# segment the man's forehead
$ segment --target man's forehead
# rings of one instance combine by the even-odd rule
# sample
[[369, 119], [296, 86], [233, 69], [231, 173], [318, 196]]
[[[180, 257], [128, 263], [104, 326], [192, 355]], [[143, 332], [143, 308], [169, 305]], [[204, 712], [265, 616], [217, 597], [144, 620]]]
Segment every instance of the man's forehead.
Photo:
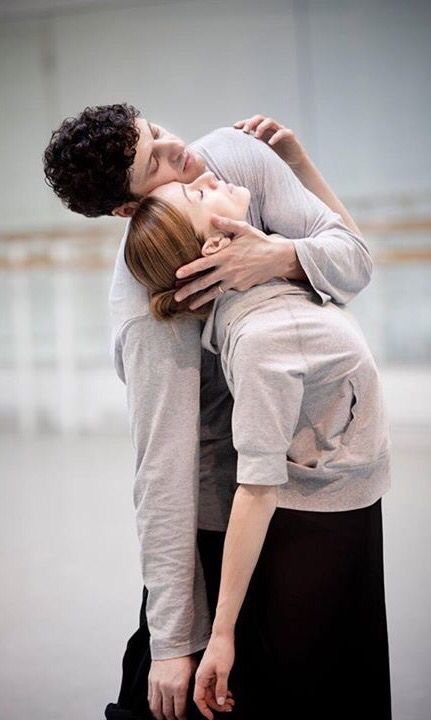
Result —
[[146, 140], [147, 142], [151, 134], [150, 128], [147, 120], [143, 118], [135, 118], [135, 125], [139, 132], [139, 140], [138, 142], [142, 145]]

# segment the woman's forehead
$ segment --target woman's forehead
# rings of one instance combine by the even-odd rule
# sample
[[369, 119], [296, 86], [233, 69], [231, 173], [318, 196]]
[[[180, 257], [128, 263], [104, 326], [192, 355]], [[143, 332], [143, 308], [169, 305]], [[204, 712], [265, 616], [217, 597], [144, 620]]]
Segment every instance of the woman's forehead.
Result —
[[181, 182], [173, 181], [160, 186], [159, 186], [153, 190], [150, 194], [150, 196], [158, 197], [164, 199], [168, 200], [170, 199], [174, 201], [177, 198], [184, 197], [181, 188]]

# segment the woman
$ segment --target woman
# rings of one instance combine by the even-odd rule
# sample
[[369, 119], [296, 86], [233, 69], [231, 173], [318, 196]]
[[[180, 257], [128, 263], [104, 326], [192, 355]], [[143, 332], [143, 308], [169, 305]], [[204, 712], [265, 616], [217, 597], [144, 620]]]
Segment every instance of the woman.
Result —
[[[337, 718], [391, 718], [389, 668], [383, 575], [381, 497], [389, 487], [389, 444], [381, 388], [376, 366], [357, 323], [344, 307], [316, 304], [313, 291], [307, 284], [279, 279], [243, 292], [222, 292], [212, 307], [206, 305], [199, 313], [206, 320], [202, 342], [207, 349], [220, 353], [225, 377], [235, 402], [232, 421], [233, 441], [238, 454], [238, 481], [224, 546], [220, 585], [212, 635], [196, 674], [195, 702], [204, 716], [213, 720], [207, 697], [226, 698], [228, 678], [237, 652], [238, 665], [243, 668], [253, 647], [235, 646], [237, 623], [244, 600], [252, 598], [252, 612], [260, 639], [260, 668], [271, 687], [256, 686], [256, 696], [264, 699], [256, 717], [278, 717], [285, 711], [290, 717], [314, 718], [317, 713]], [[160, 320], [189, 313], [186, 302], [176, 303], [176, 269], [201, 255], [213, 253], [231, 241], [228, 236], [216, 236], [213, 213], [232, 219], [233, 226], [246, 218], [250, 197], [248, 189], [227, 185], [208, 172], [187, 186], [175, 182], [159, 188], [141, 204], [131, 223], [124, 256], [131, 273], [150, 289], [152, 313]]]

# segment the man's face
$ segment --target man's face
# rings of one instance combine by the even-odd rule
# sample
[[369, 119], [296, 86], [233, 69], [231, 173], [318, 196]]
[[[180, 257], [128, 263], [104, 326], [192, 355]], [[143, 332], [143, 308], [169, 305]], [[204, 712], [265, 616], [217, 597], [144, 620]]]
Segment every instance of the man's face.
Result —
[[205, 169], [204, 160], [197, 154], [188, 149], [183, 141], [162, 127], [154, 124], [142, 118], [137, 118], [135, 122], [140, 134], [130, 176], [130, 191], [138, 197], [143, 197], [159, 186], [174, 181], [185, 183], [193, 182]]

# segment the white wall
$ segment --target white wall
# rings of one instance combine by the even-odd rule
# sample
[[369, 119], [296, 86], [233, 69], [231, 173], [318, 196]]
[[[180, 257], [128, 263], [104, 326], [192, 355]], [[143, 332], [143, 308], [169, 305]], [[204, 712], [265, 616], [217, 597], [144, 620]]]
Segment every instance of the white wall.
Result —
[[0, 27], [0, 82], [2, 90], [0, 183], [4, 189], [0, 197], [0, 216], [2, 229], [80, 222], [80, 218], [62, 209], [42, 180], [40, 157], [52, 131], [66, 115], [77, 114], [84, 106], [126, 100], [140, 107], [143, 113], [174, 129], [188, 140], [256, 111], [273, 115], [296, 129], [339, 192], [350, 196], [422, 191], [430, 194], [430, 105], [428, 92], [430, 5], [420, 0], [408, 4], [397, 1], [299, 0], [174, 0], [140, 3], [138, 7], [104, 5], [41, 15], [28, 19], [3, 17]]
[[[41, 155], [53, 128], [86, 105], [127, 100], [188, 139], [257, 111], [273, 115], [295, 129], [339, 194], [354, 197], [406, 193], [431, 199], [429, 72], [431, 15], [428, 2], [392, 0], [157, 0], [142, 2], [68, 0], [0, 0], [0, 230], [92, 223], [65, 210], [42, 180]], [[0, 391], [3, 406], [18, 406], [18, 426], [29, 434], [3, 436], [0, 442], [4, 584], [0, 631], [7, 659], [0, 667], [0, 716], [10, 719], [57, 720], [102, 718], [104, 704], [117, 696], [124, 647], [138, 620], [141, 586], [132, 504], [133, 450], [127, 437], [98, 437], [88, 431], [100, 428], [99, 415], [127, 425], [123, 387], [101, 360], [106, 324], [101, 320], [106, 294], [105, 279], [58, 272], [52, 277], [1, 272], [0, 299], [6, 307], [0, 328]], [[429, 441], [430, 375], [424, 360], [424, 367], [382, 368], [386, 394], [394, 428], [393, 487], [385, 500], [385, 564], [395, 720], [427, 720], [431, 702], [429, 683], [430, 662], [429, 485], [430, 445]], [[399, 267], [389, 283], [378, 279], [358, 300], [373, 319], [365, 329], [378, 352], [395, 319], [401, 323], [403, 344], [414, 345], [429, 316], [428, 266], [417, 263], [408, 276]], [[38, 434], [40, 426], [50, 429], [50, 408], [63, 435]], [[424, 330], [420, 352], [430, 345]], [[13, 252], [25, 252], [24, 244], [14, 243]]]

